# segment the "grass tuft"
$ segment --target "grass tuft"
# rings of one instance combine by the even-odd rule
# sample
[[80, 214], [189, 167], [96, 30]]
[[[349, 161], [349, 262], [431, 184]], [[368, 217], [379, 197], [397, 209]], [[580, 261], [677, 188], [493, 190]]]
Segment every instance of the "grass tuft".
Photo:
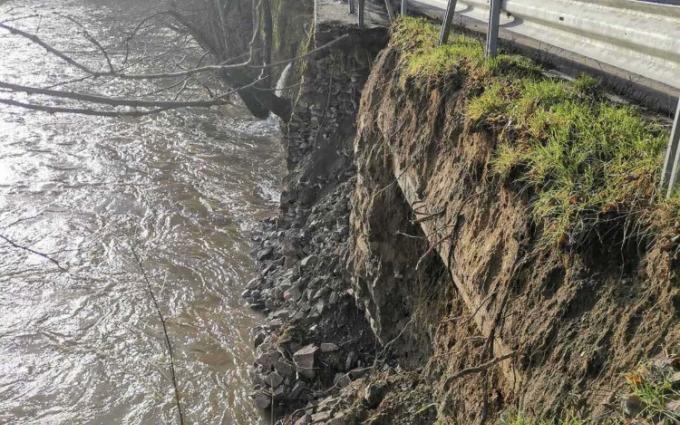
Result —
[[674, 400], [680, 399], [680, 392], [674, 388], [673, 377], [675, 370], [672, 366], [661, 363], [660, 365], [653, 362], [647, 362], [640, 365], [636, 371], [625, 375], [631, 395], [639, 401], [640, 407], [639, 416], [647, 418], [655, 422], [666, 421], [673, 423], [680, 421], [680, 414], [676, 411], [669, 410], [668, 404]]
[[652, 228], [658, 232], [669, 222], [677, 224], [680, 213], [680, 193], [666, 201], [657, 192], [657, 184], [669, 133], [666, 127], [646, 118], [635, 107], [611, 103], [598, 93], [599, 81], [585, 75], [571, 82], [545, 75], [537, 64], [525, 57], [502, 54], [492, 60], [484, 60], [481, 41], [460, 35], [444, 46], [437, 46], [438, 27], [418, 18], [404, 18], [396, 22], [391, 43], [401, 50], [402, 79], [415, 81], [415, 87], [422, 87], [433, 80], [445, 82], [452, 78], [461, 78], [459, 86], [466, 87], [468, 102], [465, 114], [470, 129], [495, 128], [499, 134], [499, 142], [491, 164], [493, 173], [501, 179], [511, 179], [530, 195], [533, 219], [543, 228], [541, 242], [546, 246], [579, 246], [594, 240], [605, 241], [612, 247], [645, 234]]

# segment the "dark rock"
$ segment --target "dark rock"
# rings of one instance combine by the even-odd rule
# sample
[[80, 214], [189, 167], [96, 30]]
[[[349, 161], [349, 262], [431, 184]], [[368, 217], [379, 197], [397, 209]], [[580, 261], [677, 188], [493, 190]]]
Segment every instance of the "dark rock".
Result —
[[282, 309], [274, 312], [269, 316], [273, 319], [287, 319], [290, 315], [290, 311], [286, 309]]
[[326, 286], [322, 286], [321, 288], [317, 290], [317, 292], [313, 295], [312, 299], [316, 300], [321, 298], [331, 291], [331, 289], [330, 288]]
[[367, 374], [367, 369], [363, 368], [357, 368], [350, 370], [348, 373], [351, 379], [355, 380]]
[[345, 364], [345, 370], [349, 370], [353, 368], [358, 358], [356, 352], [352, 351], [351, 350], [348, 354]]
[[266, 333], [262, 332], [258, 332], [253, 339], [254, 347], [256, 348], [258, 347], [265, 341], [266, 337]]
[[255, 363], [261, 366], [266, 372], [272, 369], [275, 363], [281, 355], [276, 351], [268, 351], [263, 353], [256, 359]]
[[331, 419], [331, 413], [328, 411], [323, 411], [315, 413], [311, 417], [312, 423], [316, 424], [319, 423], [323, 423], [328, 420]]
[[300, 265], [303, 268], [307, 268], [314, 267], [317, 261], [317, 257], [313, 255], [310, 255], [301, 260]]
[[315, 375], [315, 362], [316, 354], [319, 349], [316, 345], [310, 344], [300, 349], [293, 355], [296, 367], [299, 374], [311, 380]]
[[281, 376], [286, 377], [294, 377], [295, 373], [295, 367], [285, 359], [281, 358], [274, 363], [274, 368]]
[[644, 402], [640, 398], [640, 397], [634, 394], [628, 394], [623, 400], [623, 409], [626, 416], [633, 417], [638, 415], [644, 408]]
[[268, 394], [264, 392], [257, 392], [253, 394], [252, 393], [251, 398], [253, 399], [255, 406], [259, 409], [263, 410], [268, 408], [271, 404], [271, 395]]
[[252, 279], [246, 284], [246, 288], [251, 290], [257, 288], [260, 284], [262, 280], [259, 276]]
[[332, 343], [322, 343], [321, 342], [320, 347], [321, 352], [325, 353], [332, 352], [339, 350], [339, 348], [336, 344]]
[[327, 422], [326, 421], [326, 425], [344, 425], [348, 423], [349, 422], [349, 418], [347, 413], [343, 412], [340, 412], [336, 414]]
[[364, 393], [364, 402], [366, 406], [372, 409], [378, 406], [382, 400], [386, 392], [386, 384], [379, 382], [375, 383], [372, 383], [367, 386]]
[[276, 388], [282, 384], [283, 382], [283, 378], [280, 374], [276, 372], [273, 372], [263, 378], [264, 383], [268, 385], [271, 388]]
[[258, 261], [264, 261], [264, 260], [272, 258], [274, 252], [273, 248], [269, 247], [261, 250], [257, 252], [257, 256], [256, 256]]
[[326, 302], [322, 299], [320, 299], [316, 302], [315, 307], [319, 315], [323, 314], [324, 311], [326, 306]]
[[336, 374], [335, 378], [334, 379], [334, 385], [336, 385], [341, 388], [343, 388], [347, 386], [352, 383], [351, 379], [348, 374], [340, 373], [342, 374]]
[[310, 425], [311, 423], [311, 417], [309, 414], [305, 413], [304, 415], [299, 418], [295, 421], [294, 425]]
[[294, 286], [284, 292], [283, 295], [284, 300], [289, 301], [295, 301], [299, 300], [302, 294], [299, 288], [298, 288]]
[[297, 400], [302, 398], [303, 393], [307, 390], [307, 386], [304, 382], [300, 381], [297, 381], [293, 386], [292, 390], [290, 391], [289, 398], [293, 400]]

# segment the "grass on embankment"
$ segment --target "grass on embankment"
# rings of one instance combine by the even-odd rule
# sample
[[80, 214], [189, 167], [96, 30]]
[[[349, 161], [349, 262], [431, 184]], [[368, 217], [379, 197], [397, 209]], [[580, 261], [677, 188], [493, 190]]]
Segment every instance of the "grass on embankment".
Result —
[[627, 241], [638, 241], [680, 226], [680, 195], [665, 200], [657, 190], [663, 157], [669, 137], [668, 129], [659, 123], [646, 118], [633, 106], [614, 104], [598, 91], [596, 79], [582, 77], [573, 82], [546, 76], [538, 65], [526, 57], [503, 54], [492, 60], [485, 60], [481, 41], [457, 34], [448, 45], [437, 46], [438, 27], [422, 19], [404, 18], [393, 27], [392, 45], [401, 51], [401, 81], [404, 86], [425, 87], [432, 82], [445, 82], [465, 89], [467, 101], [465, 113], [470, 128], [493, 128], [498, 134], [498, 143], [492, 162], [492, 171], [499, 178], [514, 181], [523, 192], [530, 193], [533, 218], [542, 228], [542, 242], [547, 246], [577, 246], [589, 242], [596, 235], [599, 240], [617, 244]]

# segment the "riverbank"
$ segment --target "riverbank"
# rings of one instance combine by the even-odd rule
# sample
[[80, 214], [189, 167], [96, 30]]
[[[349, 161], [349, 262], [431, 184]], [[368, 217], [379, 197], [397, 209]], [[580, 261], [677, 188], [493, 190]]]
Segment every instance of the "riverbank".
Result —
[[370, 61], [385, 44], [385, 29], [362, 32], [344, 27], [321, 26], [315, 35], [315, 43], [322, 45], [348, 31], [351, 35], [345, 44], [310, 62], [304, 72], [302, 90], [292, 121], [284, 126], [284, 144], [287, 154], [287, 170], [281, 202], [281, 210], [277, 219], [265, 223], [262, 234], [256, 237], [256, 255], [261, 275], [250, 283], [243, 297], [255, 308], [269, 312], [267, 324], [253, 331], [257, 354], [253, 376], [256, 387], [254, 398], [259, 408], [269, 408], [272, 400], [288, 410], [303, 406], [333, 388], [365, 374], [377, 348], [376, 340], [362, 311], [356, 306], [350, 279], [345, 266], [349, 240], [349, 199], [355, 185], [355, 172], [352, 149], [360, 95], [370, 69]]
[[[629, 106], [613, 104], [599, 93], [596, 82], [584, 78], [570, 84], [544, 75], [540, 67], [523, 57], [504, 55], [491, 64], [482, 61], [480, 41], [462, 36], [446, 47], [436, 48], [436, 29], [422, 20], [402, 20], [390, 36], [382, 29], [359, 31], [354, 26], [336, 22], [317, 26], [316, 46], [348, 32], [354, 38], [310, 62], [304, 71], [293, 120], [284, 128], [288, 170], [278, 218], [267, 223], [254, 251], [261, 273], [243, 294], [252, 306], [268, 313], [267, 324], [253, 332], [258, 354], [252, 373], [255, 402], [262, 408], [280, 408], [283, 423], [378, 424], [491, 423], [526, 424], [545, 417], [557, 423], [618, 423], [636, 417], [644, 423], [662, 423], [676, 415], [680, 329], [679, 245], [676, 200], [662, 201], [653, 193], [666, 129]], [[616, 141], [616, 147], [601, 142], [591, 150], [586, 128], [601, 141]], [[571, 147], [557, 160], [544, 147]], [[565, 135], [550, 129], [573, 129]]]

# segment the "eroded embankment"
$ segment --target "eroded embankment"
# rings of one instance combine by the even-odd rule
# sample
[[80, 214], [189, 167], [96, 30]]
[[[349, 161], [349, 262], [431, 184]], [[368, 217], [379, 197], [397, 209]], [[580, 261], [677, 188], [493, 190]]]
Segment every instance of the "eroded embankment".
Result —
[[[485, 62], [479, 41], [459, 36], [452, 44], [436, 48], [436, 29], [420, 20], [404, 20], [395, 27], [390, 44], [373, 60], [385, 36], [379, 30], [364, 32], [340, 25], [322, 26], [316, 44], [349, 31], [354, 39], [312, 62], [304, 69], [301, 93], [285, 137], [288, 170], [280, 215], [257, 245], [262, 275], [245, 295], [255, 305], [270, 311], [268, 324], [255, 334], [259, 355], [253, 374], [261, 407], [273, 402], [291, 414], [284, 423], [387, 424], [492, 423], [505, 416], [504, 423], [522, 425], [524, 418], [561, 418], [568, 414], [599, 422], [620, 422], [634, 413], [653, 421], [669, 420], [679, 384], [677, 355], [680, 341], [680, 289], [678, 279], [678, 197], [663, 202], [655, 188], [666, 133], [662, 125], [645, 119], [632, 107], [613, 104], [598, 92], [596, 82], [583, 77], [572, 83], [545, 76], [538, 66], [516, 55]], [[525, 416], [507, 416], [517, 410]]]
[[[569, 409], [597, 419], [614, 418], [621, 411], [618, 397], [626, 393], [624, 375], [636, 370], [640, 362], [675, 351], [680, 340], [680, 289], [678, 285], [678, 215], [673, 202], [658, 201], [654, 192], [665, 131], [639, 117], [631, 108], [599, 99], [592, 82], [581, 79], [572, 84], [545, 77], [535, 65], [516, 56], [502, 56], [493, 62], [484, 62], [479, 42], [462, 37], [442, 49], [434, 47], [436, 32], [423, 22], [410, 20], [398, 25], [389, 47], [380, 54], [363, 94], [355, 153], [359, 177], [352, 208], [352, 266], [358, 298], [365, 304], [379, 339], [386, 341], [420, 315], [404, 334], [414, 339], [431, 339], [433, 348], [427, 371], [435, 386], [439, 417], [470, 423], [492, 418], [510, 406], [538, 415], [559, 416]], [[414, 241], [423, 236], [450, 275], [450, 282], [431, 275], [425, 285], [413, 277], [425, 266]], [[408, 208], [409, 222], [390, 213]], [[416, 222], [422, 234], [408, 228]], [[435, 295], [418, 299], [421, 291]]]

